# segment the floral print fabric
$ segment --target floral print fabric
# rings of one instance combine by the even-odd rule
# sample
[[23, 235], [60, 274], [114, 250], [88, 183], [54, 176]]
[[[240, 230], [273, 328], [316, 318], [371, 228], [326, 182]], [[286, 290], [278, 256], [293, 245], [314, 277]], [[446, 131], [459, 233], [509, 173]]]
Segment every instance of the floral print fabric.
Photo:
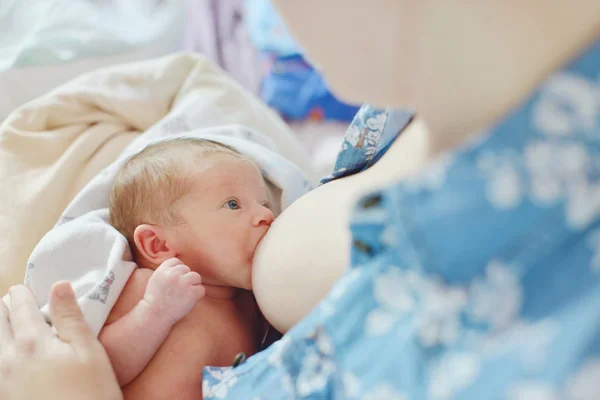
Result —
[[[566, 68], [550, 77], [531, 98], [478, 140], [439, 159], [415, 177], [362, 199], [356, 208], [351, 224], [353, 245], [351, 266], [319, 306], [281, 339], [236, 368], [206, 368], [203, 394], [209, 399], [329, 399], [396, 400], [420, 399], [595, 400], [600, 396], [600, 41]], [[349, 130], [333, 175], [325, 180], [361, 170], [372, 164], [398, 133], [402, 123], [392, 126], [390, 117], [410, 121], [410, 112], [378, 111], [365, 106]]]

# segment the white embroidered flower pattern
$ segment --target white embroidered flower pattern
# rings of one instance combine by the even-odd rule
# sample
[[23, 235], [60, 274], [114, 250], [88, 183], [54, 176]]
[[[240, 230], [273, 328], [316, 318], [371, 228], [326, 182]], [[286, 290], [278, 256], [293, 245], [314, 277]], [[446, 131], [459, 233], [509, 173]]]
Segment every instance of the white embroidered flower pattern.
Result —
[[331, 290], [329, 296], [332, 300], [336, 300], [342, 297], [344, 293], [346, 293], [350, 285], [352, 284], [359, 278], [361, 270], [358, 268], [354, 268], [346, 271], [342, 277], [337, 281]]
[[447, 344], [455, 341], [460, 330], [459, 314], [462, 310], [466, 301], [466, 292], [459, 288], [450, 287], [431, 279], [426, 279], [413, 270], [404, 271], [396, 267], [392, 267], [375, 278], [373, 288], [373, 294], [380, 307], [376, 308], [368, 314], [365, 326], [367, 335], [374, 336], [386, 334], [402, 318], [410, 313], [416, 322], [418, 336], [424, 346], [431, 346], [441, 343]]
[[542, 381], [529, 381], [527, 382], [522, 382], [512, 386], [506, 391], [506, 400], [560, 400], [560, 397], [554, 387], [547, 383]]
[[268, 363], [274, 367], [278, 367], [282, 366], [283, 359], [283, 355], [287, 350], [290, 344], [291, 344], [291, 340], [289, 336], [285, 335], [282, 338], [272, 345], [273, 346], [273, 350], [268, 358]]
[[407, 190], [413, 191], [424, 190], [435, 191], [441, 189], [446, 182], [447, 172], [454, 162], [454, 157], [450, 155], [444, 155], [429, 165], [413, 178], [409, 178], [404, 181], [404, 184]]
[[377, 146], [378, 143], [382, 132], [378, 130], [376, 131], [370, 130], [365, 133], [365, 140], [369, 145], [373, 146]]
[[368, 392], [362, 397], [362, 400], [409, 400], [406, 396], [398, 391], [392, 386], [388, 384], [383, 383], [376, 386]]
[[545, 319], [540, 321], [530, 322], [519, 320], [515, 321], [503, 330], [491, 335], [479, 338], [479, 344], [483, 354], [491, 358], [499, 358], [509, 356], [515, 356], [526, 371], [533, 373], [539, 372], [546, 363], [547, 357], [560, 331], [560, 323], [551, 319]]
[[538, 140], [527, 143], [521, 156], [513, 154], [488, 156], [483, 154], [478, 161], [478, 166], [486, 178], [486, 195], [491, 205], [499, 209], [509, 209], [519, 206], [525, 197], [538, 206], [552, 205], [564, 200], [566, 220], [571, 227], [578, 229], [587, 226], [600, 212], [600, 183], [591, 178], [591, 171], [600, 169], [592, 162], [593, 158], [582, 144], [569, 142], [550, 142]]
[[361, 131], [358, 126], [354, 125], [351, 125], [347, 130], [345, 138], [346, 143], [347, 142], [354, 147], [357, 147], [358, 144], [361, 136]]
[[566, 385], [566, 392], [564, 397], [569, 400], [598, 400], [600, 393], [600, 358], [596, 358], [586, 362], [574, 375], [569, 378]]
[[329, 381], [332, 374], [336, 373], [336, 366], [331, 357], [333, 350], [333, 343], [331, 339], [324, 329], [319, 328], [309, 337], [315, 339], [316, 346], [312, 347], [303, 357], [301, 364], [301, 369], [296, 382], [296, 392], [301, 396], [305, 397], [319, 391], [323, 390]]
[[366, 335], [375, 336], [387, 334], [402, 319], [410, 315], [415, 321], [418, 337], [425, 347], [440, 344], [449, 345], [456, 341], [461, 331], [466, 329], [461, 322], [461, 315], [467, 316], [474, 321], [486, 323], [494, 330], [502, 329], [516, 321], [521, 307], [523, 294], [519, 280], [510, 267], [495, 259], [488, 264], [485, 276], [476, 280], [467, 288], [448, 286], [432, 278], [427, 278], [414, 270], [403, 270], [397, 267], [392, 267], [378, 275], [373, 282], [373, 295], [379, 306], [368, 314], [365, 323]]
[[588, 361], [577, 371], [568, 378], [563, 388], [557, 388], [547, 382], [541, 381], [528, 381], [520, 382], [510, 387], [507, 391], [507, 400], [597, 400], [600, 388], [600, 359], [596, 358]]
[[384, 246], [391, 247], [395, 246], [398, 241], [397, 234], [392, 224], [388, 224], [383, 230], [379, 238], [380, 241]]
[[497, 260], [491, 260], [488, 265], [484, 279], [475, 279], [472, 284], [469, 295], [468, 314], [476, 321], [484, 322], [490, 325], [494, 330], [503, 329], [517, 318], [521, 307], [523, 295], [521, 286], [518, 278], [508, 266]]
[[204, 370], [211, 374], [211, 378], [219, 382], [213, 385], [211, 385], [207, 379], [204, 379], [202, 387], [203, 397], [207, 399], [224, 399], [227, 397], [229, 389], [233, 387], [238, 382], [238, 378], [233, 373], [233, 368], [212, 368], [208, 367]]
[[303, 357], [301, 366], [301, 370], [296, 383], [296, 390], [299, 395], [305, 397], [311, 394], [323, 390], [327, 384], [330, 376], [334, 373], [336, 369], [335, 365], [332, 361], [316, 352], [310, 352]]
[[600, 213], [600, 182], [591, 182], [583, 180], [577, 180], [573, 179], [573, 185], [569, 188], [566, 209], [566, 213], [567, 221], [572, 228], [577, 229], [583, 229], [595, 220]]
[[400, 315], [405, 314], [412, 310], [414, 303], [413, 296], [414, 298], [413, 289], [403, 272], [398, 268], [391, 268], [374, 279], [373, 293], [374, 297], [380, 306], [369, 313], [366, 320], [366, 329], [367, 335], [375, 336], [387, 333], [398, 319]]
[[381, 134], [381, 132], [377, 131], [369, 131], [365, 133], [364, 142], [364, 153], [367, 160], [371, 160], [375, 155]]
[[533, 111], [533, 124], [541, 131], [550, 136], [569, 136], [576, 130], [590, 130], [595, 126], [600, 108], [600, 85], [569, 73], [560, 73], [551, 78], [542, 88], [540, 99], [535, 105]]
[[422, 309], [416, 314], [417, 325], [419, 328], [418, 336], [424, 346], [449, 345], [453, 343], [458, 339], [461, 329], [460, 316], [466, 304], [467, 298], [467, 294], [465, 290], [461, 288], [448, 286], [433, 280], [423, 279], [419, 281], [419, 289], [422, 294]]
[[350, 399], [354, 399], [360, 394], [361, 384], [360, 379], [351, 372], [346, 371], [341, 374], [342, 383], [344, 390], [344, 398]]
[[510, 209], [515, 207], [520, 204], [523, 194], [523, 190], [521, 180], [516, 166], [514, 163], [514, 156], [510, 155], [505, 155], [501, 156], [488, 154], [484, 154], [477, 160], [477, 165], [479, 169], [486, 177], [486, 197], [491, 205], [499, 209]]
[[600, 273], [600, 228], [590, 233], [587, 239], [588, 246], [592, 252], [592, 258], [590, 268], [591, 266], [592, 271], [597, 272], [595, 273]]
[[584, 228], [600, 214], [600, 184], [596, 177], [600, 168], [582, 142], [574, 139], [579, 135], [587, 136], [594, 128], [600, 115], [600, 84], [590, 82], [576, 76], [567, 74], [559, 74], [552, 78], [543, 88], [539, 100], [534, 106], [532, 122], [547, 138], [529, 141], [524, 148], [522, 154], [496, 155], [491, 159], [485, 155], [480, 157], [478, 165], [486, 177], [488, 199], [492, 205], [500, 209], [506, 209], [518, 206], [525, 197], [540, 206], [552, 205], [559, 201], [565, 201], [565, 215], [568, 223], [572, 228], [579, 229]]
[[353, 268], [347, 270], [343, 276], [336, 282], [326, 298], [320, 303], [320, 312], [326, 317], [331, 317], [335, 312], [337, 308], [337, 301], [349, 290], [349, 286], [355, 282], [359, 277], [361, 272], [361, 268]]
[[383, 113], [378, 113], [373, 116], [368, 118], [365, 123], [365, 124], [369, 129], [373, 131], [377, 131], [381, 132], [384, 128], [387, 116], [387, 114]]
[[456, 398], [460, 392], [470, 386], [476, 380], [480, 370], [480, 360], [474, 355], [466, 353], [449, 353], [441, 358], [439, 362], [434, 367], [429, 378], [428, 398], [432, 400], [447, 400]]

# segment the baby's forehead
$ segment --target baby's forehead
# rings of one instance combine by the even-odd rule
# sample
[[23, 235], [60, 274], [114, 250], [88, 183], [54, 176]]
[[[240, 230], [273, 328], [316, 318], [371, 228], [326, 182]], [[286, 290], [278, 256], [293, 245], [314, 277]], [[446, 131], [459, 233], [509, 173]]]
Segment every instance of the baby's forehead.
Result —
[[257, 164], [248, 159], [225, 154], [224, 157], [209, 157], [197, 163], [191, 171], [198, 182], [204, 183], [208, 186], [227, 185], [248, 185], [257, 184], [267, 187], [264, 178], [264, 174]]

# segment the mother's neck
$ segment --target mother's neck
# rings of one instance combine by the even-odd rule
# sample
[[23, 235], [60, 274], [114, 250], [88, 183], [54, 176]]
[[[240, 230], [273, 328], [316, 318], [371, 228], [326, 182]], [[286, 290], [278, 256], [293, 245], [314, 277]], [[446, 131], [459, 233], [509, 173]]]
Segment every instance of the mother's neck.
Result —
[[[465, 38], [477, 42], [481, 39], [489, 47], [481, 46], [480, 59], [467, 60], [458, 67], [472, 68], [464, 73], [470, 74], [470, 83], [461, 91], [456, 91], [456, 83], [447, 77], [459, 76], [460, 71], [450, 69], [445, 77], [435, 76], [435, 82], [418, 82], [427, 97], [418, 100], [417, 117], [376, 164], [355, 177], [357, 193], [361, 193], [360, 187], [384, 186], [416, 173], [438, 155], [463, 143], [502, 117], [521, 102], [551, 73], [580, 52], [600, 34], [600, 0], [530, 0], [522, 2], [522, 14], [517, 16], [509, 14], [516, 11], [515, 0], [501, 1], [468, 2], [474, 4], [474, 12], [478, 12], [478, 5], [487, 4], [486, 13], [490, 13], [493, 3], [498, 9], [492, 11], [501, 14], [495, 22], [501, 26], [510, 26], [509, 20], [515, 22], [509, 32], [494, 32], [506, 34], [502, 39], [489, 33], [495, 30], [488, 27], [481, 29], [488, 37], [475, 39]], [[478, 49], [479, 43], [467, 43], [464, 48]], [[501, 10], [507, 2], [511, 6], [511, 10]], [[472, 67], [473, 62], [479, 64], [481, 72]], [[466, 31], [477, 31], [472, 25]], [[480, 21], [485, 19], [473, 18], [472, 21]]]
[[[456, 33], [456, 39], [467, 40], [464, 48], [469, 50], [469, 54], [465, 54], [463, 61], [449, 68], [448, 74], [435, 82], [443, 99], [421, 99], [418, 111], [425, 121], [431, 136], [430, 140], [436, 151], [453, 147], [501, 118], [520, 103], [551, 73], [575, 56], [600, 37], [600, 0], [532, 0], [526, 1], [508, 0], [489, 2], [469, 1], [470, 11], [476, 15], [463, 23], [482, 24], [481, 29], [471, 26], [466, 31], [481, 31], [482, 35], [462, 37]], [[468, 68], [463, 73], [468, 75], [469, 85], [457, 93], [444, 93], [445, 87], [443, 79], [458, 75], [461, 68]], [[447, 90], [456, 89], [447, 78]], [[450, 101], [453, 95], [457, 101]]]

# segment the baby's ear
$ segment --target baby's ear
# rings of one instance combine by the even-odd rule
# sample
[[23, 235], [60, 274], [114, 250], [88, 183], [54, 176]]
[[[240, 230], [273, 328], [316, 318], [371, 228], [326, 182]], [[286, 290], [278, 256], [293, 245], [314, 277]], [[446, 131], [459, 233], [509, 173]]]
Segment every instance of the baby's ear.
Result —
[[172, 250], [167, 242], [165, 233], [163, 229], [155, 225], [145, 224], [141, 224], [135, 230], [133, 236], [138, 255], [142, 257], [153, 264], [158, 265], [170, 258], [175, 257], [175, 252]]

